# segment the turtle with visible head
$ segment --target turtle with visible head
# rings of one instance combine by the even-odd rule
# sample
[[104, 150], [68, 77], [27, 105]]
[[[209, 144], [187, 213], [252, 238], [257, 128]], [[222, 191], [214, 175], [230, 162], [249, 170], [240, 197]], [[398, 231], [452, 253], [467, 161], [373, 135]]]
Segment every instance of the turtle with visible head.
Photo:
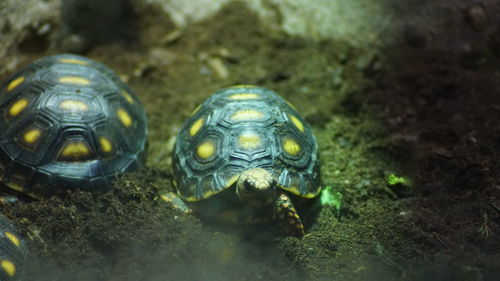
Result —
[[256, 224], [275, 221], [284, 235], [304, 236], [304, 227], [296, 206], [317, 196], [320, 192], [320, 174], [317, 142], [308, 123], [298, 114], [294, 108], [276, 93], [266, 88], [248, 85], [242, 85], [228, 88], [218, 91], [197, 108], [178, 134], [173, 154], [173, 171], [177, 194], [169, 193], [161, 197], [186, 213], [193, 210], [200, 216], [206, 218], [246, 224]]

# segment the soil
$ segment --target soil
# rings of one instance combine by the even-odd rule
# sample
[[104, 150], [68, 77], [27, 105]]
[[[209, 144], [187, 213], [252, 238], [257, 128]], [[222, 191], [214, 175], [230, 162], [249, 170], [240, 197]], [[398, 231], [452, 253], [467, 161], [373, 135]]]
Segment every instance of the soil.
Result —
[[[313, 41], [290, 36], [265, 27], [254, 14], [243, 5], [236, 3], [227, 6], [213, 18], [177, 31], [167, 17], [156, 11], [143, 11], [134, 18], [134, 34], [127, 34], [124, 40], [93, 44], [82, 53], [113, 68], [138, 94], [148, 113], [149, 123], [148, 158], [145, 167], [118, 180], [111, 190], [103, 192], [70, 191], [60, 196], [20, 202], [0, 207], [25, 236], [31, 253], [28, 263], [27, 280], [373, 280], [500, 280], [500, 153], [497, 147], [500, 143], [499, 58], [500, 29], [493, 31], [487, 39], [471, 46], [469, 52], [451, 52], [434, 48], [418, 27], [408, 26], [404, 43], [376, 48], [355, 48], [347, 42], [331, 40]], [[304, 238], [277, 237], [269, 241], [258, 241], [203, 224], [194, 216], [180, 213], [161, 201], [158, 194], [173, 190], [169, 143], [194, 109], [216, 90], [233, 84], [256, 84], [274, 89], [293, 105], [312, 126], [320, 146], [322, 185], [342, 194], [342, 207], [323, 205]], [[22, 54], [26, 63], [35, 58], [63, 51], [55, 47], [39, 53]], [[464, 31], [474, 35], [479, 24], [463, 16]], [[412, 183], [389, 184], [389, 175], [403, 177]]]

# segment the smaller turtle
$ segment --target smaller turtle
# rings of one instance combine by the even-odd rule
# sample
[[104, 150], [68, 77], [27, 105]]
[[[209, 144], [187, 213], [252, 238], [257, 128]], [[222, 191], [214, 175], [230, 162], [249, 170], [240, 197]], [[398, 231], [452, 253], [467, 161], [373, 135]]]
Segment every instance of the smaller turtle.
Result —
[[318, 145], [309, 125], [296, 111], [293, 107], [273, 91], [262, 87], [243, 85], [220, 90], [214, 94], [199, 107], [181, 129], [177, 137], [173, 155], [173, 171], [177, 194], [171, 193], [166, 194], [161, 197], [185, 213], [194, 210], [201, 218], [247, 225], [276, 222], [279, 230], [282, 234], [300, 237], [304, 235], [304, 226], [296, 206], [309, 201], [320, 193], [320, 179]]
[[0, 281], [19, 281], [23, 280], [24, 272], [24, 267], [27, 260], [27, 255], [28, 255], [24, 239], [17, 233], [15, 227], [9, 219], [2, 214], [0, 214]]

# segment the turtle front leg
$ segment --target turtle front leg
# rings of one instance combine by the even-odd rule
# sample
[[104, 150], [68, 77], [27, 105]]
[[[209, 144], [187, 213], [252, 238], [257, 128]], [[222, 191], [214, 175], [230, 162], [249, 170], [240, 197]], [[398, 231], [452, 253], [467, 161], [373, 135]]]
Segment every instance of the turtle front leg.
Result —
[[278, 222], [280, 229], [284, 235], [289, 236], [301, 237], [305, 236], [304, 227], [298, 214], [298, 213], [292, 203], [291, 199], [285, 194], [281, 194], [275, 204], [274, 211], [274, 221]]
[[175, 209], [187, 214], [192, 213], [192, 209], [188, 207], [182, 199], [176, 194], [172, 192], [169, 192], [161, 195], [161, 199], [169, 204]]

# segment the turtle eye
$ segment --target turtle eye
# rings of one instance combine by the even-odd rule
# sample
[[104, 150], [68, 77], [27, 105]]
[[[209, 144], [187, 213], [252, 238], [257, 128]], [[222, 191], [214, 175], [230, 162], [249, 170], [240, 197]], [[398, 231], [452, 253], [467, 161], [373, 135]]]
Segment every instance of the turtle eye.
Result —
[[271, 187], [275, 187], [277, 185], [277, 181], [273, 178], [270, 183], [270, 185]]
[[246, 191], [250, 191], [254, 189], [254, 185], [250, 182], [246, 180], [245, 180], [243, 184], [243, 186]]

